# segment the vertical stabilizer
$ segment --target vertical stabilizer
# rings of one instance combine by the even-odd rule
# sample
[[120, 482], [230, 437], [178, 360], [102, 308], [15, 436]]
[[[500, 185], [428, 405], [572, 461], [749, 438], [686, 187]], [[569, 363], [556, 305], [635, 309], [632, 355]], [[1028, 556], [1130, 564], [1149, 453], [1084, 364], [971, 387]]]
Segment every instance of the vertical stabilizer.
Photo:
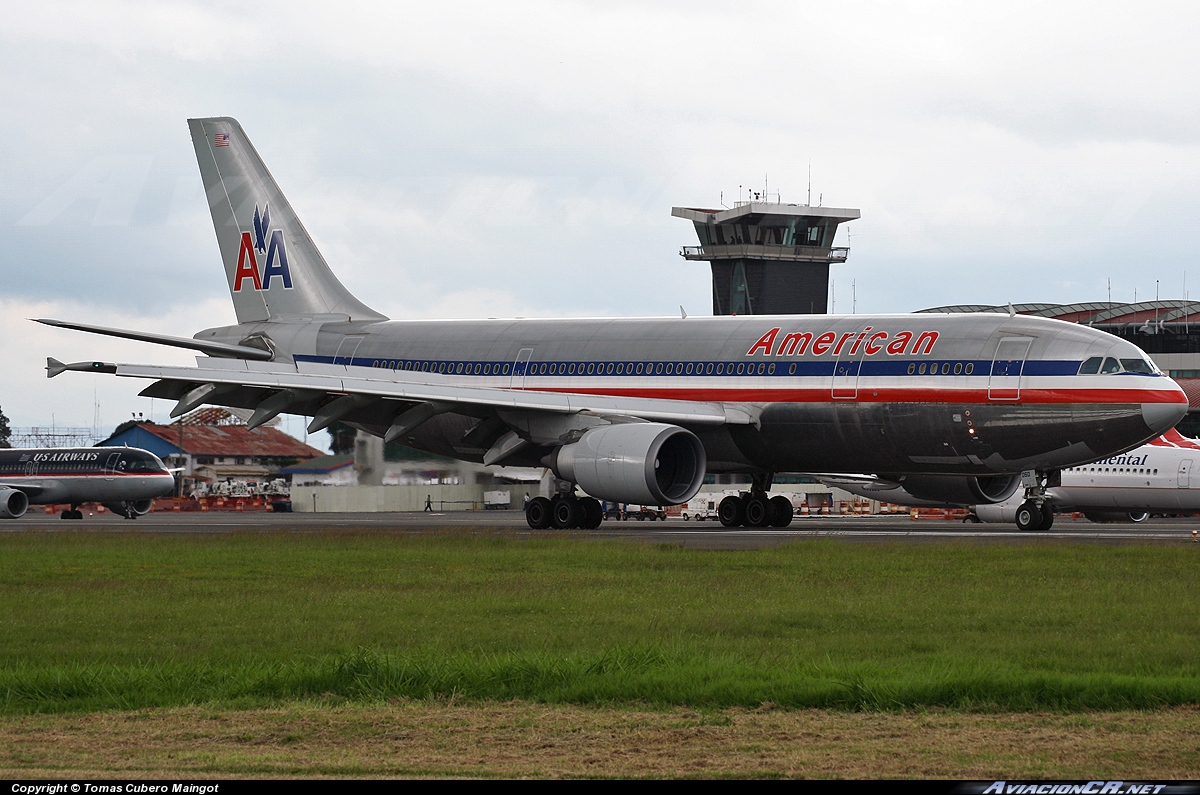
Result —
[[383, 320], [387, 319], [358, 300], [335, 277], [238, 122], [231, 117], [189, 119], [189, 125], [237, 318], [239, 323], [325, 314], [347, 315], [351, 320]]

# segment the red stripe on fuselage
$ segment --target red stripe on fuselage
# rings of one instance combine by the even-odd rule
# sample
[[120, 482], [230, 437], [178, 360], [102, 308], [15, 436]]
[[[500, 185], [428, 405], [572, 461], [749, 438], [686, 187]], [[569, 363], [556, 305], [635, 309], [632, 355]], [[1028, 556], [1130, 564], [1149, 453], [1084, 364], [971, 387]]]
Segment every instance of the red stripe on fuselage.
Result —
[[[1019, 399], [990, 399], [988, 389], [858, 387], [856, 397], [832, 397], [832, 386], [820, 388], [622, 388], [529, 388], [524, 391], [584, 394], [602, 396], [654, 398], [711, 402], [841, 403], [912, 403], [1125, 404], [1157, 403], [1188, 404], [1188, 399], [1181, 390], [1097, 389], [1021, 389]], [[838, 389], [852, 390], [852, 386]]]

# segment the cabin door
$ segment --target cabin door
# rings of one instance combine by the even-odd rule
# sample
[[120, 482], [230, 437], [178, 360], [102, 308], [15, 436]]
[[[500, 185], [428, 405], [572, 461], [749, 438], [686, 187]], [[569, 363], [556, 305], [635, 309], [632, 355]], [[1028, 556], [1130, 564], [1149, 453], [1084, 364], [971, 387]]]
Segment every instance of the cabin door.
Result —
[[1185, 459], [1180, 462], [1178, 473], [1177, 482], [1179, 488], [1190, 488], [1190, 471], [1192, 464], [1192, 459]]
[[365, 335], [358, 335], [354, 336], [347, 336], [342, 339], [335, 354], [333, 364], [352, 365], [355, 352], [365, 337]]
[[1002, 338], [998, 344], [989, 379], [988, 394], [989, 400], [998, 401], [1014, 401], [1019, 400], [1023, 367], [1032, 339], [1025, 337]]
[[865, 354], [865, 346], [858, 352], [853, 354], [848, 352], [855, 346], [848, 341], [846, 345], [835, 364], [833, 377], [831, 397], [836, 400], [853, 400], [857, 398], [859, 374], [862, 358]]
[[524, 381], [528, 364], [533, 352], [533, 348], [522, 348], [519, 352], [514, 363], [512, 374], [510, 380], [510, 388], [517, 389], [524, 389]]
[[104, 469], [104, 473], [106, 480], [111, 481], [114, 479], [118, 464], [121, 455], [119, 452], [110, 454], [106, 462]]

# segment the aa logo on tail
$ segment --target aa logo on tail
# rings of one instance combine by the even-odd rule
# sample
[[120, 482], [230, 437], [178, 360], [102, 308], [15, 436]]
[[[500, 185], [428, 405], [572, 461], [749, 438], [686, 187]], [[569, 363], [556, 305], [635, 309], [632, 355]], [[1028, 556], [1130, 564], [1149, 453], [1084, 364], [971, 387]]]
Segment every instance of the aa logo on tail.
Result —
[[[264, 206], [261, 214], [256, 203], [253, 221], [253, 238], [250, 232], [242, 232], [233, 290], [241, 292], [244, 280], [249, 280], [256, 291], [269, 290], [273, 277], [280, 276], [284, 289], [292, 289], [292, 282], [282, 229], [270, 230], [269, 204]], [[260, 271], [259, 255], [265, 255], [265, 264]]]

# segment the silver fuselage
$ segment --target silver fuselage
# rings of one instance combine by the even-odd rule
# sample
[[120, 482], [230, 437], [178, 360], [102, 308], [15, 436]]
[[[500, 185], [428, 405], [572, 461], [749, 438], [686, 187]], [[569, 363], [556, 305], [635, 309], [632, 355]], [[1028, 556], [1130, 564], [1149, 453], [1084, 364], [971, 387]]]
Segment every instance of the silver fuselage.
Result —
[[[1186, 413], [1187, 399], [1176, 384], [1158, 372], [1078, 375], [1081, 362], [1096, 356], [1145, 361], [1145, 354], [1128, 342], [1091, 328], [1027, 315], [901, 315], [694, 317], [675, 319], [608, 319], [348, 322], [332, 319], [275, 320], [207, 330], [195, 337], [238, 344], [248, 339], [267, 340], [278, 362], [316, 362], [371, 370], [377, 377], [418, 371], [453, 385], [695, 401], [733, 405], [755, 417], [753, 424], [695, 429], [706, 448], [709, 472], [804, 471], [986, 475], [1073, 466], [1125, 452], [1170, 428]], [[400, 441], [427, 452], [478, 461], [486, 451], [467, 436], [486, 413], [443, 413], [411, 431]], [[396, 411], [379, 402], [345, 418], [350, 424], [379, 435], [386, 431]], [[505, 462], [535, 466], [547, 451], [534, 446]], [[253, 408], [262, 393], [233, 393], [220, 402]]]

